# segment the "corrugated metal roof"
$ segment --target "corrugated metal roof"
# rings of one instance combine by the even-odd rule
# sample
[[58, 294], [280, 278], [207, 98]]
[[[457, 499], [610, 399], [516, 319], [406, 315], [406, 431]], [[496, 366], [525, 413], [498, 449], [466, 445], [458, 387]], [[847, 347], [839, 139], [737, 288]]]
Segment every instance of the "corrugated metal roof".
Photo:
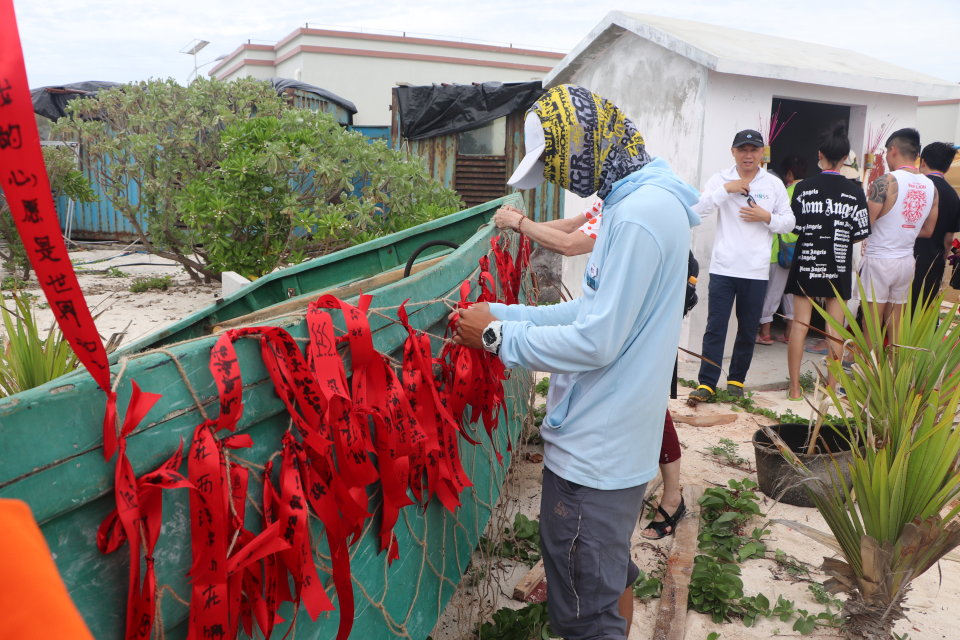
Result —
[[544, 81], [544, 87], [561, 82], [578, 68], [583, 67], [616, 37], [627, 32], [650, 41], [717, 72], [838, 87], [889, 94], [949, 98], [960, 97], [960, 85], [915, 71], [907, 69], [849, 50], [697, 22], [649, 15], [613, 11], [609, 13], [597, 27], [554, 68]]

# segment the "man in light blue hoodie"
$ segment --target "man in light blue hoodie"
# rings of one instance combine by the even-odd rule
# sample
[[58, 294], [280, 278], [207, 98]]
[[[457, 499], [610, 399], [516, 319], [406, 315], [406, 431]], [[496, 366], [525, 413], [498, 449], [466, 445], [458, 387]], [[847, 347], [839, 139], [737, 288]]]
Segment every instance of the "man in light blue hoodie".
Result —
[[551, 89], [530, 108], [525, 124], [526, 155], [509, 182], [520, 189], [533, 188], [545, 179], [584, 197], [596, 192], [604, 201], [604, 222], [584, 275], [583, 296], [570, 302], [544, 307], [480, 303], [460, 312], [455, 342], [497, 353], [506, 365], [553, 373], [542, 432], [546, 450], [540, 518], [541, 544], [548, 584], [548, 607], [552, 632], [569, 640], [626, 639], [632, 616], [631, 586], [639, 571], [630, 558], [630, 538], [640, 514], [646, 483], [657, 473], [660, 442], [683, 311], [690, 229], [700, 218], [690, 210], [700, 194], [677, 177], [663, 160], [651, 159], [635, 126], [612, 103], [580, 87], [564, 85]]

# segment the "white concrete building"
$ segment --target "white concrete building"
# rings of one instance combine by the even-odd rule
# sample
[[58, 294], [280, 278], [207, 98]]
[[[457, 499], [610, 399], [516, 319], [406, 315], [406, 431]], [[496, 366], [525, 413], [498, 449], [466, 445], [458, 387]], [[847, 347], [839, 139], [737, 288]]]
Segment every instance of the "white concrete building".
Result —
[[445, 83], [465, 84], [490, 81], [506, 82], [540, 80], [564, 55], [560, 53], [486, 44], [479, 44], [397, 34], [365, 33], [305, 27], [297, 29], [274, 45], [244, 43], [208, 72], [213, 77], [223, 80], [239, 77], [267, 78], [276, 76], [300, 80], [329, 90], [353, 102], [359, 108], [353, 123], [363, 126], [390, 126], [391, 88], [399, 84], [422, 85]]
[[[700, 189], [713, 173], [732, 164], [730, 148], [734, 133], [745, 128], [759, 129], [767, 136], [771, 115], [779, 111], [780, 122], [797, 113], [772, 145], [772, 168], [786, 155], [797, 154], [807, 158], [809, 170], [816, 171], [816, 138], [821, 131], [838, 120], [848, 122], [852, 147], [862, 159], [870, 134], [885, 125], [893, 129], [916, 125], [918, 96], [945, 99], [960, 98], [958, 85], [846, 50], [699, 23], [645, 15], [611, 12], [544, 78], [545, 87], [568, 82], [583, 85], [615, 102], [633, 119], [644, 136], [651, 154], [665, 158], [686, 181]], [[715, 220], [709, 220], [694, 233], [694, 252], [701, 264], [700, 295], [705, 300]], [[699, 352], [708, 306], [701, 301], [686, 324], [682, 338], [683, 345]], [[578, 290], [583, 261], [566, 266], [567, 282]], [[583, 203], [567, 201], [567, 216], [579, 213]]]
[[934, 141], [949, 142], [960, 145], [960, 99], [945, 99], [943, 100], [922, 100], [918, 103], [917, 124], [923, 144]]

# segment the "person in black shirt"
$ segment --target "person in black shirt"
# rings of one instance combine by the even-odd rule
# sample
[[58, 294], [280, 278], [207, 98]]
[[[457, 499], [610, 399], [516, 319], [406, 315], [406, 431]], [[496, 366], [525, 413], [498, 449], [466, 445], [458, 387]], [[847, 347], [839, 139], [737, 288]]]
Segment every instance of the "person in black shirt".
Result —
[[[789, 398], [798, 399], [802, 397], [799, 379], [801, 358], [812, 311], [811, 297], [826, 298], [826, 311], [840, 323], [843, 319], [843, 300], [850, 299], [852, 284], [852, 246], [866, 237], [870, 230], [866, 199], [862, 189], [839, 172], [850, 150], [846, 126], [839, 123], [821, 136], [818, 148], [820, 174], [802, 181], [795, 187], [792, 204], [798, 238], [785, 293], [794, 294], [794, 318], [788, 344]], [[829, 341], [830, 357], [839, 360], [841, 349], [835, 341]], [[833, 331], [828, 325], [828, 334], [833, 335]]]
[[928, 238], [917, 238], [913, 249], [916, 263], [911, 295], [912, 302], [915, 307], [922, 294], [924, 301], [928, 302], [940, 292], [945, 266], [945, 257], [949, 252], [954, 233], [960, 230], [960, 198], [955, 190], [944, 178], [944, 174], [950, 167], [956, 154], [956, 150], [953, 145], [942, 142], [935, 142], [927, 145], [923, 150], [920, 157], [920, 171], [933, 181], [939, 196], [939, 214], [932, 236]]

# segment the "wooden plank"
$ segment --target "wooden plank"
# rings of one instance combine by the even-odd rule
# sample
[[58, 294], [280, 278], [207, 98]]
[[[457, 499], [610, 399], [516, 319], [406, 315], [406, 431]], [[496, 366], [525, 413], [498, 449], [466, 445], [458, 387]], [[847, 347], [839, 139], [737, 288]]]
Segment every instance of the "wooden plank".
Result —
[[687, 486], [684, 494], [687, 513], [678, 525], [663, 581], [663, 586], [657, 618], [652, 636], [653, 640], [684, 640], [689, 584], [692, 573], [694, 556], [697, 550], [697, 539], [699, 531], [700, 513], [699, 499], [703, 496], [704, 488], [698, 485]]
[[[313, 292], [285, 301], [258, 311], [225, 321], [213, 327], [212, 333], [218, 334], [228, 329], [233, 328], [258, 324], [286, 315], [291, 315], [305, 312], [310, 303], [317, 299], [321, 292]], [[362, 291], [370, 291], [398, 281], [403, 277], [404, 268], [397, 268], [390, 271], [364, 279], [337, 289], [325, 292], [344, 300], [356, 296]], [[415, 264], [411, 269], [411, 275], [419, 272], [448, 257], [444, 255]]]
[[544, 597], [546, 593], [546, 581], [545, 572], [542, 558], [533, 566], [515, 587], [513, 593], [513, 599], [523, 602], [530, 602], [529, 597], [542, 585]]

